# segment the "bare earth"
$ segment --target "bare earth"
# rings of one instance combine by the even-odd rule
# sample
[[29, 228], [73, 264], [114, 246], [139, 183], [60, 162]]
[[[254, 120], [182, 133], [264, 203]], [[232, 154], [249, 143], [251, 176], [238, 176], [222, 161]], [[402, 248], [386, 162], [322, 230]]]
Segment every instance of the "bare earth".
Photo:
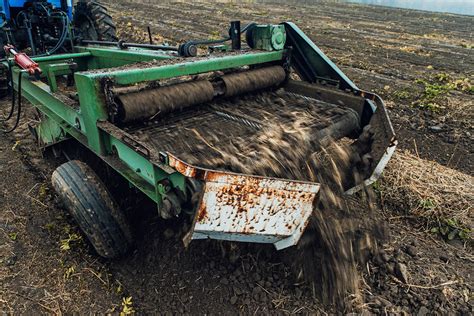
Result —
[[[101, 260], [84, 239], [73, 221], [56, 202], [49, 183], [54, 164], [44, 162], [29, 137], [25, 123], [15, 135], [0, 136], [0, 311], [18, 313], [45, 312], [58, 314], [68, 312], [120, 312], [126, 305], [139, 312], [171, 314], [258, 314], [327, 313], [335, 311], [314, 299], [308, 286], [297, 282], [285, 262], [284, 253], [277, 253], [272, 247], [242, 245], [236, 250], [214, 242], [192, 242], [190, 249], [184, 249], [180, 240], [181, 223], [167, 222], [159, 219], [153, 206], [145, 202], [139, 207], [126, 210], [133, 222], [137, 239], [136, 248], [125, 258], [114, 261]], [[474, 108], [472, 90], [474, 63], [472, 29], [473, 17], [343, 4], [294, 5], [288, 4], [237, 4], [202, 1], [189, 3], [131, 4], [127, 1], [106, 1], [124, 39], [146, 40], [145, 27], [150, 24], [156, 41], [179, 42], [189, 39], [224, 36], [230, 20], [269, 22], [293, 21], [362, 88], [380, 93], [386, 101], [402, 148], [421, 156], [473, 176], [473, 130]], [[389, 226], [392, 238], [383, 246], [384, 252], [361, 269], [365, 305], [359, 307], [375, 313], [404, 312], [422, 315], [433, 312], [473, 314], [473, 247], [457, 240], [448, 243], [422, 226], [418, 220], [403, 216], [405, 210], [380, 202], [380, 215]], [[427, 92], [428, 85], [436, 85], [440, 93]], [[8, 102], [2, 100], [1, 107], [6, 109]], [[131, 305], [122, 302], [131, 297]]]

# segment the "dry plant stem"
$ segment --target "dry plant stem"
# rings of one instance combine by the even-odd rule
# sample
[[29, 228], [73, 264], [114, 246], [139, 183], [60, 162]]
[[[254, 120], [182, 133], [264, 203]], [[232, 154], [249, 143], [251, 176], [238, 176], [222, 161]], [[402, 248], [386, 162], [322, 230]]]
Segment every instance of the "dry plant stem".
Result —
[[397, 283], [409, 288], [429, 289], [434, 289], [442, 287], [459, 283], [460, 282], [456, 280], [452, 281], [448, 281], [437, 285], [431, 286], [424, 286], [420, 285], [408, 284], [404, 283], [393, 276], [391, 276], [391, 279]]
[[412, 216], [421, 217], [433, 221], [441, 221], [447, 219], [453, 219], [467, 228], [474, 229], [474, 177], [431, 161], [424, 160], [406, 151], [398, 151], [394, 156], [384, 175], [381, 192], [385, 202], [394, 205], [403, 205], [408, 212], [407, 217]]
[[18, 296], [33, 302], [49, 312], [55, 315], [62, 315], [61, 311], [53, 309], [29, 297], [14, 291], [8, 290], [6, 290], [10, 293]]

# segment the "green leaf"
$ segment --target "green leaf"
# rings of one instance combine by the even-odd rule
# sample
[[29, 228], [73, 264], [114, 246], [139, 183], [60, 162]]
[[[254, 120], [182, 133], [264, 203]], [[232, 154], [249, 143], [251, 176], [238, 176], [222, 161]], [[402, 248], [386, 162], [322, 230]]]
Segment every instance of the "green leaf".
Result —
[[447, 219], [446, 222], [449, 226], [455, 227], [458, 226], [456, 220], [452, 219]]
[[461, 230], [458, 235], [459, 235], [459, 237], [463, 240], [467, 239], [468, 238], [468, 234], [469, 234], [467, 231], [463, 230]]
[[456, 236], [458, 234], [458, 230], [456, 229], [452, 230], [448, 235], [448, 240], [453, 240]]
[[441, 227], [440, 226], [440, 231], [442, 235], [446, 235], [449, 231], [449, 228], [445, 226]]
[[18, 235], [18, 233], [14, 232], [16, 233], [11, 233], [9, 234], [9, 238], [14, 241], [17, 239]]

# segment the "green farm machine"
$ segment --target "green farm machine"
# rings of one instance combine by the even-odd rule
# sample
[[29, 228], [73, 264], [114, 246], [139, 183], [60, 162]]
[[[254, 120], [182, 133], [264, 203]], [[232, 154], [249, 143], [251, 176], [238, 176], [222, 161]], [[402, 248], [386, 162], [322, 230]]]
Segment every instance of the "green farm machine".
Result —
[[[214, 166], [211, 160], [189, 159], [197, 152], [207, 150], [190, 146], [192, 137], [203, 138], [218, 130], [222, 136], [213, 143], [231, 143], [237, 137], [250, 139], [261, 132], [266, 118], [255, 116], [254, 106], [262, 94], [278, 90], [279, 99], [296, 98], [301, 101], [289, 111], [309, 111], [305, 104], [312, 104], [312, 111], [322, 109], [312, 137], [323, 145], [323, 139], [357, 139], [369, 129], [370, 140], [364, 156], [369, 157], [368, 168], [361, 182], [347, 188], [346, 194], [350, 194], [375, 181], [380, 175], [395, 149], [396, 139], [383, 102], [377, 95], [360, 90], [295, 24], [289, 22], [273, 25], [251, 23], [241, 28], [239, 21], [230, 22], [229, 35], [220, 40], [191, 40], [176, 46], [130, 43], [107, 37], [76, 36], [74, 27], [68, 28], [64, 47], [51, 54], [30, 57], [7, 44], [3, 65], [10, 69], [9, 82], [18, 95], [12, 102], [11, 120], [20, 117], [22, 96], [30, 102], [22, 111], [34, 111], [39, 119], [31, 130], [42, 149], [58, 153], [63, 145], [80, 147], [112, 169], [130, 184], [156, 203], [158, 214], [165, 219], [186, 216], [192, 217], [192, 225], [185, 239], [186, 244], [193, 239], [211, 239], [274, 244], [278, 250], [298, 244], [319, 197], [320, 183], [235, 172], [223, 165]], [[51, 177], [54, 188], [99, 254], [107, 259], [122, 255], [132, 243], [130, 230], [123, 214], [106, 188], [107, 178], [100, 179], [87, 163], [72, 159], [57, 168]], [[273, 114], [283, 121], [292, 119], [276, 110]], [[227, 102], [242, 98], [255, 102]]]

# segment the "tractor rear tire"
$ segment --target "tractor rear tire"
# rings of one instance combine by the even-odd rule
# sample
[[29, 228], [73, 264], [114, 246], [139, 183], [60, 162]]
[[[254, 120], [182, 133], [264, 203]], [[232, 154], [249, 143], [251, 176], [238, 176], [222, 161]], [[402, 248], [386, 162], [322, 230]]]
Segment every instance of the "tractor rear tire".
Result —
[[74, 16], [74, 22], [75, 28], [81, 38], [85, 40], [111, 41], [115, 42], [119, 40], [116, 35], [116, 27], [111, 17], [108, 13], [107, 8], [98, 2], [93, 0], [84, 0], [78, 2], [75, 7]]
[[105, 186], [92, 169], [84, 163], [76, 160], [72, 160], [59, 166], [52, 174], [52, 183], [54, 188], [64, 205], [72, 215], [99, 255], [105, 258], [114, 258], [124, 255], [128, 250], [132, 244], [133, 239], [130, 228], [123, 213], [119, 211], [117, 205], [112, 198]]

